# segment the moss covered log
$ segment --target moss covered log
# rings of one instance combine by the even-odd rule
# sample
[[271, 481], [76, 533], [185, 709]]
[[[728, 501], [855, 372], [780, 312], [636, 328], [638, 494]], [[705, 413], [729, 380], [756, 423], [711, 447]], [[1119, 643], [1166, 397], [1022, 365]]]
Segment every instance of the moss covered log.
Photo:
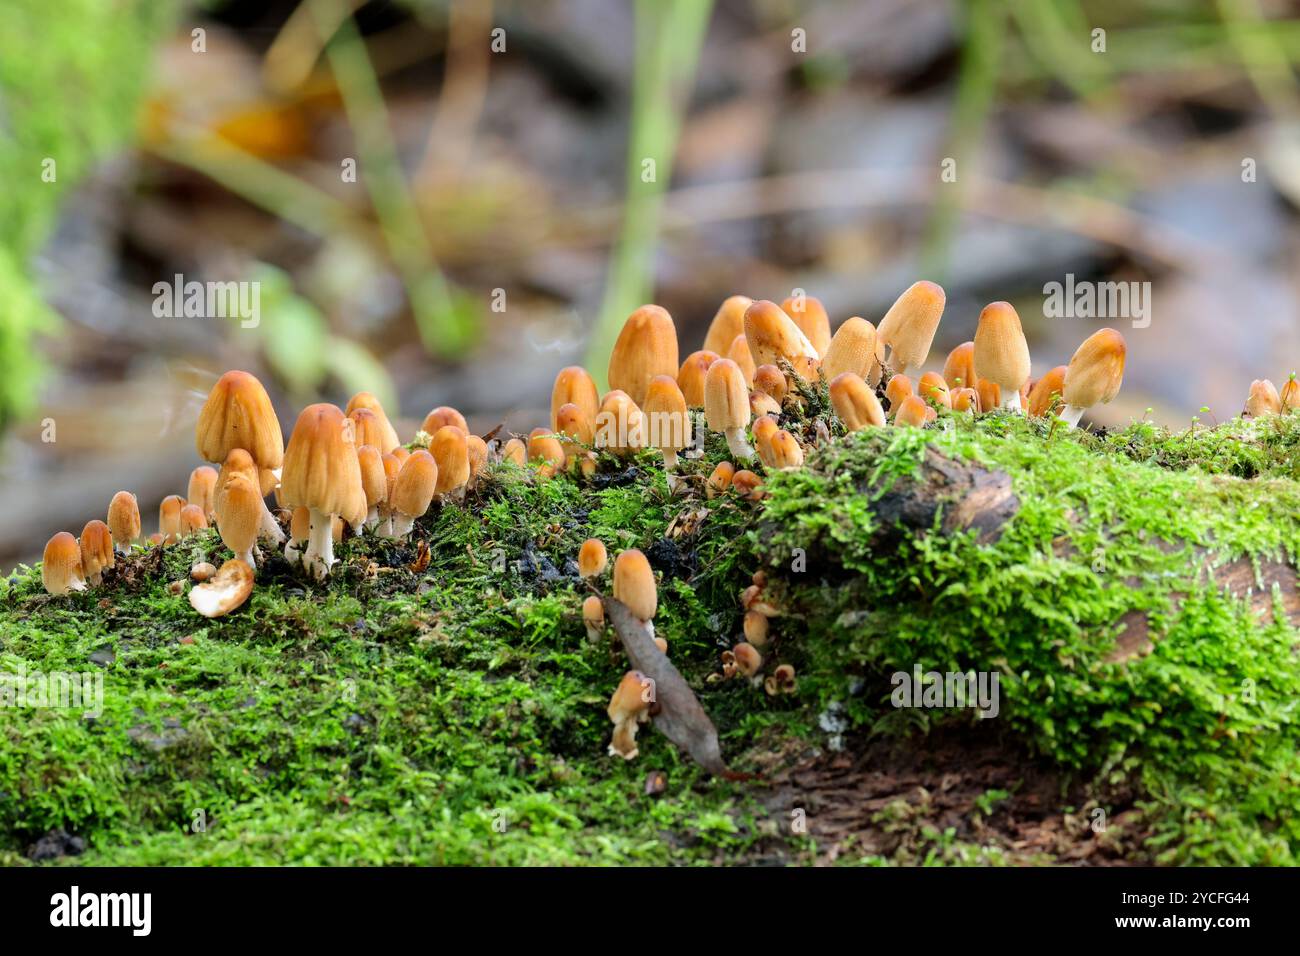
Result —
[[[1290, 864], [1300, 852], [1300, 696], [1294, 562], [1300, 535], [1296, 416], [1171, 433], [1145, 423], [1105, 436], [1051, 429], [1047, 421], [1001, 414], [944, 417], [928, 428], [869, 429], [816, 446], [803, 469], [767, 475], [764, 501], [671, 494], [654, 456], [604, 460], [593, 480], [544, 479], [511, 464], [496, 465], [464, 507], [434, 508], [409, 542], [350, 538], [327, 587], [308, 584], [277, 555], [260, 568], [251, 602], [225, 619], [200, 619], [185, 600], [190, 566], [228, 556], [211, 531], [167, 548], [138, 549], [96, 588], [61, 599], [43, 593], [38, 568], [18, 568], [0, 597], [0, 673], [102, 673], [102, 714], [17, 705], [0, 709], [0, 861], [111, 864], [302, 863], [1113, 862]], [[586, 537], [644, 550], [662, 580], [655, 630], [718, 730], [727, 766], [755, 780], [717, 780], [648, 727], [634, 762], [608, 757], [607, 699], [627, 666], [615, 642], [587, 642], [575, 556]], [[783, 615], [774, 619], [764, 670], [789, 662], [799, 675], [796, 693], [771, 697], [745, 679], [720, 680], [719, 653], [740, 639], [740, 594], [760, 568]], [[921, 671], [997, 673], [998, 716], [982, 720], [972, 708], [895, 708], [893, 674]], [[703, 458], [682, 464], [695, 489], [727, 450], [715, 435]]]

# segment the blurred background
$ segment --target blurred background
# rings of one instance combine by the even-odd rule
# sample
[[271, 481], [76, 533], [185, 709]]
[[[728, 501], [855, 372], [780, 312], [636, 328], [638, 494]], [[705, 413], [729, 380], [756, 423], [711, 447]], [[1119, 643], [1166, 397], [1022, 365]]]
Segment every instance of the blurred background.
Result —
[[[717, 305], [731, 293], [781, 300], [798, 288], [823, 299], [835, 325], [854, 314], [877, 322], [894, 298], [918, 277], [941, 282], [949, 298], [929, 366], [972, 335], [981, 305], [1005, 297], [1021, 311], [1039, 376], [1103, 324], [1121, 329], [1131, 351], [1123, 394], [1093, 420], [1107, 426], [1147, 414], [1174, 426], [1236, 415], [1254, 377], [1283, 381], [1300, 362], [1297, 279], [1300, 130], [1294, 68], [1300, 56], [1300, 10], [1271, 0], [422, 0], [209, 0], [3, 0], [0, 22], [0, 456], [10, 506], [0, 513], [0, 564], [37, 558], [49, 534], [102, 516], [114, 491], [135, 490], [151, 533], [162, 496], [186, 491], [197, 408], [222, 370], [249, 369], [272, 391], [287, 435], [300, 406], [369, 389], [381, 397], [405, 439], [433, 405], [454, 404], [481, 434], [503, 422], [519, 431], [545, 422], [552, 376], [562, 365], [586, 361], [600, 379], [621, 320], [642, 301], [658, 301], [676, 317], [684, 355], [699, 347]], [[1044, 315], [1044, 284], [1074, 280], [1150, 283], [1150, 322]], [[158, 309], [155, 284], [181, 282], [258, 282], [260, 321]]]

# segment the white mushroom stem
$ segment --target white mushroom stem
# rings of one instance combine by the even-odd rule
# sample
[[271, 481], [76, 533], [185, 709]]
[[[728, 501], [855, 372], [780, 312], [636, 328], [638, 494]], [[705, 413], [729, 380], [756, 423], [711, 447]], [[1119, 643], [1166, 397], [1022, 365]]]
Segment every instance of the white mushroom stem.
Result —
[[302, 560], [302, 550], [299, 545], [302, 543], [291, 539], [286, 546], [284, 554], [286, 559], [290, 565], [295, 567], [300, 565]]
[[88, 581], [91, 586], [98, 587], [102, 582], [102, 576], [101, 572], [97, 571], [92, 574], [88, 575]]
[[317, 579], [322, 581], [328, 576], [330, 568], [335, 561], [333, 554], [333, 535], [332, 516], [315, 508], [310, 508], [310, 530], [308, 546], [303, 555], [303, 562], [309, 573]]
[[255, 547], [250, 547], [247, 552], [236, 554], [235, 557], [245, 562], [251, 569], [256, 570], [255, 551]]
[[374, 531], [378, 526], [380, 522], [380, 514], [377, 506], [371, 506], [368, 511], [366, 520], [364, 526], [367, 530]]
[[1076, 427], [1082, 415], [1086, 411], [1085, 407], [1066, 404], [1058, 415], [1065, 424], [1068, 430]]
[[740, 427], [725, 429], [725, 435], [729, 449], [734, 457], [745, 459], [752, 459], [755, 453], [754, 449], [747, 442], [744, 433], [744, 429]]
[[676, 471], [678, 466], [678, 453], [675, 449], [665, 448], [661, 450], [664, 461], [666, 471], [670, 473]]
[[603, 621], [599, 626], [590, 621], [585, 622], [587, 636], [590, 643], [598, 643], [603, 635], [604, 629]]
[[391, 526], [389, 532], [384, 536], [398, 539], [406, 537], [410, 532], [414, 525], [415, 517], [403, 514], [399, 512], [394, 512], [391, 517]]
[[272, 541], [277, 547], [285, 541], [285, 535], [263, 499], [261, 503], [262, 510], [259, 527], [259, 536]]
[[1018, 412], [1022, 410], [1020, 393], [1018, 389], [1009, 389], [1004, 391], [1004, 396], [1001, 401], [1000, 407], [1007, 409], [1011, 411]]

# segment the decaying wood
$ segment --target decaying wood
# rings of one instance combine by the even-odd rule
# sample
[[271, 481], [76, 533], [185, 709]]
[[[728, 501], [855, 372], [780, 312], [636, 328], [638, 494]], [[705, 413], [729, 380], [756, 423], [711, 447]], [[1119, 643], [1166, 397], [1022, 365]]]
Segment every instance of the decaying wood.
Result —
[[882, 489], [865, 487], [860, 490], [874, 499], [873, 509], [886, 527], [894, 530], [927, 531], [935, 527], [936, 517], [941, 516], [941, 528], [946, 533], [975, 530], [979, 543], [993, 543], [1000, 537], [1004, 525], [1018, 512], [1020, 503], [1012, 488], [1011, 476], [1004, 471], [987, 469], [979, 465], [950, 458], [931, 446], [927, 448], [917, 476], [898, 480]]
[[654, 726], [710, 773], [729, 778], [737, 776], [729, 772], [722, 757], [716, 729], [686, 681], [664, 653], [656, 645], [645, 623], [636, 618], [621, 601], [607, 596], [603, 600], [607, 616], [622, 644], [632, 667], [654, 681], [655, 705], [652, 715]]

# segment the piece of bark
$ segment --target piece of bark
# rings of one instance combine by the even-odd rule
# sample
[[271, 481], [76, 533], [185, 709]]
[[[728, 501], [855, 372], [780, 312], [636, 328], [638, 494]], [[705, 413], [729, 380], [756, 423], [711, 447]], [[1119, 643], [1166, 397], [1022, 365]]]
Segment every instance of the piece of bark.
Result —
[[654, 642], [647, 625], [633, 615], [623, 603], [606, 595], [603, 600], [607, 616], [622, 644], [633, 669], [639, 671], [654, 682], [656, 712], [651, 712], [655, 727], [710, 773], [730, 779], [744, 776], [729, 772], [722, 757], [716, 729], [693, 692], [680, 673]]

